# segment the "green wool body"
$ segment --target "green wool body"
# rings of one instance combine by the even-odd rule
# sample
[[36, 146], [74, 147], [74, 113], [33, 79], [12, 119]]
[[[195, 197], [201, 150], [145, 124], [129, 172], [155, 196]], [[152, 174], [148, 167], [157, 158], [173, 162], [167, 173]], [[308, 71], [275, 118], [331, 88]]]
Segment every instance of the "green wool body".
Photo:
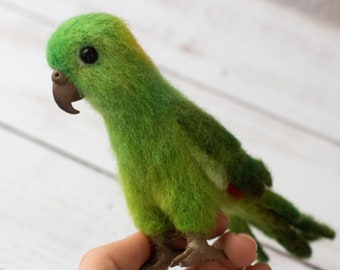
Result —
[[[59, 106], [67, 112], [77, 113], [70, 103], [83, 97], [102, 115], [118, 165], [120, 177], [128, 206], [136, 226], [151, 238], [154, 244], [166, 248], [168, 236], [179, 233], [188, 238], [188, 250], [192, 238], [204, 238], [214, 229], [218, 213], [222, 210], [229, 216], [231, 229], [237, 232], [250, 232], [250, 225], [256, 226], [269, 236], [274, 238], [292, 253], [300, 257], [308, 257], [311, 253], [308, 241], [323, 237], [333, 238], [335, 234], [330, 228], [301, 213], [289, 202], [271, 190], [271, 176], [263, 162], [250, 156], [243, 150], [239, 141], [212, 117], [186, 98], [162, 76], [152, 61], [141, 48], [123, 21], [112, 15], [101, 13], [92, 13], [72, 18], [61, 25], [49, 40], [47, 52], [48, 63], [55, 71], [52, 78], [54, 82], [54, 97]], [[158, 263], [151, 263], [143, 269], [158, 269]], [[260, 259], [266, 260], [267, 256], [259, 245]], [[182, 256], [177, 262], [181, 265]], [[172, 255], [170, 262], [175, 259]]]

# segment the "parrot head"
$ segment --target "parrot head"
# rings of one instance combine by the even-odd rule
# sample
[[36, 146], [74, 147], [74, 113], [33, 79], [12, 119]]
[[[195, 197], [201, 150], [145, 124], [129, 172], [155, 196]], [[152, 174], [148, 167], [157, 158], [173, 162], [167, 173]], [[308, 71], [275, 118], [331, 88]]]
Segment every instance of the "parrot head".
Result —
[[54, 70], [52, 74], [53, 88], [53, 95], [56, 102], [60, 108], [69, 113], [75, 114], [80, 112], [72, 107], [72, 102], [85, 98], [91, 105], [100, 109], [104, 108], [103, 101], [110, 100], [111, 104], [124, 98], [124, 92], [128, 95], [134, 87], [128, 87], [129, 84], [135, 84], [139, 77], [147, 77], [147, 74], [152, 74], [155, 70], [153, 63], [141, 48], [132, 34], [123, 21], [113, 15], [102, 13], [91, 13], [72, 18], [60, 25], [48, 42], [47, 49], [47, 60], [50, 67]]

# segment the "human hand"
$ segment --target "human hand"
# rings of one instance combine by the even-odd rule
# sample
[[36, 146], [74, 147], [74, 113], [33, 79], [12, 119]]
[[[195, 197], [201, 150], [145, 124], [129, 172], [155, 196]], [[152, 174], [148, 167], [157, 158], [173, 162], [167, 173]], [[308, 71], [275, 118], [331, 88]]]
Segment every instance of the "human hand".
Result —
[[[78, 270], [138, 270], [145, 261], [149, 258], [151, 251], [150, 242], [144, 234], [140, 233], [136, 233], [124, 239], [94, 249], [85, 254], [81, 262]], [[206, 270], [210, 269], [217, 270], [235, 270], [239, 269], [250, 270], [268, 270], [272, 269], [265, 263], [258, 263], [251, 266], [251, 263], [257, 258], [256, 249], [256, 242], [249, 236], [245, 234], [236, 234], [232, 232], [227, 232], [220, 236], [214, 244], [218, 249], [223, 249], [229, 259], [210, 262], [199, 265], [189, 268], [191, 270]], [[214, 236], [219, 235], [224, 232], [227, 226], [227, 220], [224, 216], [220, 216]]]

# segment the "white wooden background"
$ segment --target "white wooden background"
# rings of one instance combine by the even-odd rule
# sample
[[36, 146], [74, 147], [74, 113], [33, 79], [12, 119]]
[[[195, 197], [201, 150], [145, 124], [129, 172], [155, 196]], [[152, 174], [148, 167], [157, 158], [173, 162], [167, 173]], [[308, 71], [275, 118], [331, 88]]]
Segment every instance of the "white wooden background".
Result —
[[[76, 105], [82, 112], [78, 115], [67, 115], [56, 107], [51, 94], [50, 70], [45, 61], [45, 47], [48, 38], [60, 22], [74, 15], [90, 11], [107, 11], [126, 19], [140, 42], [166, 76], [187, 95], [215, 116], [242, 141], [246, 149], [265, 160], [274, 175], [274, 189], [296, 203], [300, 208], [340, 230], [339, 206], [340, 202], [340, 9], [340, 0], [289, 1], [279, 0], [184, 0], [87, 0], [60, 0], [55, 2], [38, 0], [0, 0], [0, 270], [45, 270], [76, 269], [83, 254], [93, 247], [124, 237], [135, 230], [128, 215], [116, 175], [115, 162], [111, 154], [106, 133], [100, 118], [83, 100]], [[339, 269], [340, 240], [330, 241], [325, 240], [313, 244], [314, 256], [308, 261], [299, 261], [281, 252], [281, 248], [267, 238], [261, 237], [268, 247], [273, 269]]]

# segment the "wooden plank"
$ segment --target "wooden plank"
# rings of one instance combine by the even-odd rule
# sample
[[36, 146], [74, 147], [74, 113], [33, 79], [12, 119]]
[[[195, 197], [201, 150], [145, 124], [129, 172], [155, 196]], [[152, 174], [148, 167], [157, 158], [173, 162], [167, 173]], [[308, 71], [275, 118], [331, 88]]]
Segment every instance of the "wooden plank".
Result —
[[[45, 49], [46, 41], [49, 35], [49, 29], [24, 17], [16, 16], [10, 12], [2, 11], [0, 22], [0, 31], [2, 35], [0, 42], [1, 51], [10, 52], [4, 54], [2, 65], [6, 74], [0, 81], [0, 104], [0, 118], [2, 122], [18, 128], [29, 135], [41, 139], [48, 144], [57, 146], [87, 161], [98, 160], [95, 162], [110, 171], [114, 170], [114, 164], [106, 133], [100, 117], [90, 109], [88, 105], [83, 102], [79, 105], [82, 113], [76, 117], [63, 113], [55, 104], [53, 100], [50, 80], [51, 72], [45, 61]], [[80, 141], [78, 145], [73, 142], [77, 137]], [[13, 54], [17, 56], [13, 62]], [[84, 146], [79, 147], [80, 143]]]
[[[184, 75], [188, 78], [210, 86], [219, 96], [231, 99], [251, 109], [260, 111], [277, 119], [299, 128], [314, 132], [319, 136], [323, 134], [330, 140], [338, 142], [339, 127], [338, 123], [339, 115], [338, 105], [339, 93], [336, 86], [339, 80], [339, 31], [334, 31], [294, 15], [285, 10], [263, 5], [243, 1], [217, 3], [192, 4], [191, 13], [175, 17], [183, 7], [174, 5], [166, 9], [165, 14], [160, 15], [161, 18], [176, 18], [176, 20], [166, 20], [163, 24], [154, 22], [159, 27], [149, 31], [154, 31], [156, 35], [167, 41], [167, 46], [173, 49], [164, 54], [165, 47], [158, 44], [147, 46], [161, 65]], [[199, 10], [214, 11], [218, 19], [203, 12], [199, 13]], [[140, 39], [147, 41], [151, 39], [151, 33], [148, 38]], [[216, 20], [209, 24], [213, 17]], [[173, 21], [178, 21], [173, 27]]]
[[121, 238], [135, 230], [129, 217], [121, 190], [117, 181], [94, 172], [72, 161], [67, 160], [54, 153], [0, 129], [0, 159], [3, 168], [0, 172], [0, 266], [1, 270], [32, 269], [36, 270], [43, 269], [76, 269], [83, 254], [88, 250], [101, 244]]
[[339, 18], [340, 10], [340, 2], [337, 0], [316, 0], [312, 1], [306, 0], [269, 0], [283, 5], [284, 5], [297, 10], [301, 12], [307, 16], [311, 16], [325, 23], [327, 23], [333, 26], [340, 27], [340, 16]]

